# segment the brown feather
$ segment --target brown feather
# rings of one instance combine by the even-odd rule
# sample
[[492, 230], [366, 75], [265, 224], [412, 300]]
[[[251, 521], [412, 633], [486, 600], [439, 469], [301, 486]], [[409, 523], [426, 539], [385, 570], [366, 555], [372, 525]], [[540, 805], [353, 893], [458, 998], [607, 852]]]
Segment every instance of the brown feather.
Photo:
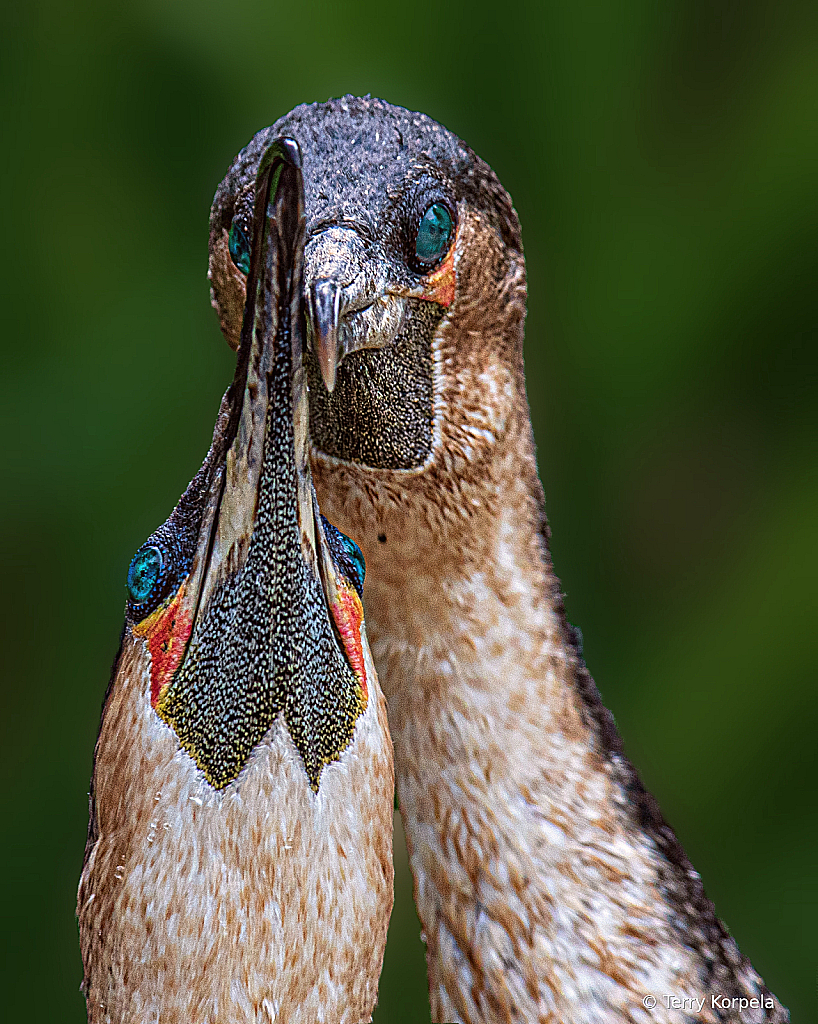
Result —
[[257, 748], [238, 780], [222, 791], [214, 790], [150, 707], [148, 667], [143, 642], [126, 636], [116, 676], [105, 709], [95, 759], [94, 794], [95, 841], [90, 844], [77, 898], [89, 1022], [188, 1024], [193, 1021], [313, 1024], [317, 1020], [352, 1024], [371, 1019], [386, 939], [393, 878], [391, 847], [393, 777], [384, 699], [376, 686], [347, 751], [323, 771], [319, 795], [313, 794], [298, 753], [281, 718]]
[[[309, 223], [318, 231], [342, 218], [384, 246], [398, 229], [402, 188], [411, 193], [417, 173], [433, 174], [457, 197], [458, 223], [453, 261], [454, 297], [429, 341], [433, 358], [433, 445], [427, 459], [414, 469], [380, 469], [313, 451], [313, 471], [319, 499], [328, 516], [362, 547], [367, 562], [366, 607], [373, 654], [388, 703], [400, 802], [415, 883], [415, 896], [426, 939], [433, 1021], [597, 1022], [784, 1021], [789, 1019], [717, 918], [690, 863], [624, 754], [618, 734], [574, 643], [548, 549], [548, 530], [526, 395], [522, 350], [526, 296], [525, 267], [518, 219], [508, 196], [488, 166], [452, 135], [426, 117], [368, 98], [347, 98], [299, 108], [259, 135], [238, 158], [216, 195], [211, 216], [211, 256], [261, 146], [279, 130], [298, 136], [305, 152]], [[407, 274], [397, 260], [395, 294], [436, 296], [398, 288]], [[379, 398], [396, 403], [413, 400], [397, 391]], [[225, 302], [213, 273], [214, 306]], [[657, 998], [655, 1015], [644, 1007], [645, 995]], [[736, 1000], [730, 1008], [712, 1006], [712, 998]], [[223, 277], [226, 288], [243, 288], [241, 279]], [[683, 1005], [659, 1003], [666, 994]]]

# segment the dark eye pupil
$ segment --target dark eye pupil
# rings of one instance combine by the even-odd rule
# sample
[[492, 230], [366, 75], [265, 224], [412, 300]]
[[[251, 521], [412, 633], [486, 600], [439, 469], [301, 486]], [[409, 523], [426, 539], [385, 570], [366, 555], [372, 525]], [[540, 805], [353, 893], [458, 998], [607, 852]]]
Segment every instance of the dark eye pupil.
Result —
[[418, 259], [424, 262], [430, 262], [439, 259], [448, 250], [452, 229], [452, 218], [448, 209], [442, 203], [435, 203], [426, 210], [421, 219], [418, 228], [415, 247]]
[[247, 235], [238, 222], [234, 220], [231, 225], [228, 236], [228, 246], [232, 261], [239, 270], [246, 275], [249, 274], [250, 264], [250, 243]]
[[129, 567], [127, 579], [128, 590], [132, 601], [138, 604], [147, 600], [160, 577], [163, 565], [162, 553], [157, 547], [151, 546], [141, 550], [134, 556]]

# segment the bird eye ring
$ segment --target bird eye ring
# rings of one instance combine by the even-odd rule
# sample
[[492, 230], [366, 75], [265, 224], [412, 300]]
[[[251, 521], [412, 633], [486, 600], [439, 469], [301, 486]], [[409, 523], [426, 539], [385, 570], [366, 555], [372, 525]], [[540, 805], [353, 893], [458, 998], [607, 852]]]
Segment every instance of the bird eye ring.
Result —
[[362, 552], [358, 545], [349, 537], [341, 533], [341, 540], [349, 561], [348, 574], [352, 582], [360, 597], [363, 595], [363, 588], [366, 572], [365, 560]]
[[234, 264], [243, 274], [248, 275], [250, 268], [250, 239], [237, 218], [233, 218], [228, 235], [228, 246], [231, 258]]
[[364, 556], [358, 545], [349, 537], [339, 530], [322, 515], [321, 518], [325, 533], [336, 570], [350, 582], [358, 593], [359, 597], [363, 598], [363, 587], [366, 571]]
[[437, 263], [449, 249], [453, 228], [453, 217], [448, 207], [439, 201], [428, 206], [419, 221], [416, 233], [415, 244], [415, 256], [418, 261], [425, 269]]
[[127, 578], [128, 601], [132, 613], [139, 618], [143, 618], [158, 606], [166, 593], [171, 574], [171, 564], [167, 553], [155, 544], [145, 544], [134, 556], [129, 566]]

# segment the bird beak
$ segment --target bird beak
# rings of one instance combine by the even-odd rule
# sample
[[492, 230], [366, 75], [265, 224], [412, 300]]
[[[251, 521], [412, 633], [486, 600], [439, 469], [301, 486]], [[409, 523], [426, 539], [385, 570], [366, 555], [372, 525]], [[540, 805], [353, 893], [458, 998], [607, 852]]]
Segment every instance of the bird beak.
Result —
[[314, 348], [321, 374], [327, 388], [331, 393], [334, 389], [339, 352], [339, 337], [342, 288], [338, 282], [330, 278], [320, 278], [311, 282], [307, 294], [307, 300], [311, 324], [313, 328]]
[[317, 363], [324, 383], [329, 393], [335, 389], [337, 367], [351, 353], [367, 348], [382, 348], [392, 343], [403, 325], [407, 297], [397, 293], [388, 275], [389, 260], [379, 257], [377, 249], [366, 242], [355, 227], [332, 225], [320, 229], [308, 239], [305, 249], [305, 291], [307, 311], [307, 341]]
[[186, 621], [187, 639], [170, 677], [157, 682], [155, 707], [215, 787], [222, 788], [237, 776], [250, 753], [281, 712], [302, 757], [312, 789], [317, 791], [322, 768], [347, 745], [358, 713], [366, 704], [367, 688], [360, 601], [351, 600], [344, 578], [337, 572], [310, 478], [307, 385], [302, 358], [304, 326], [304, 192], [299, 145], [292, 139], [283, 138], [274, 141], [262, 158], [257, 177], [251, 262], [236, 373], [224, 402], [202, 484], [204, 507], [190, 573], [171, 602], [157, 610], [173, 628]]
[[225, 577], [242, 568], [270, 496], [265, 490], [271, 486], [275, 493], [273, 532], [290, 544], [294, 535], [286, 522], [294, 510], [300, 551], [314, 581], [320, 584], [328, 609], [337, 597], [336, 576], [317, 506], [310, 472], [308, 390], [302, 356], [305, 321], [304, 298], [304, 194], [300, 149], [295, 139], [277, 139], [262, 158], [257, 175], [253, 241], [242, 332], [236, 373], [229, 398], [233, 407], [234, 439], [225, 459], [225, 474], [207, 576], [203, 583], [199, 604], [207, 605]]

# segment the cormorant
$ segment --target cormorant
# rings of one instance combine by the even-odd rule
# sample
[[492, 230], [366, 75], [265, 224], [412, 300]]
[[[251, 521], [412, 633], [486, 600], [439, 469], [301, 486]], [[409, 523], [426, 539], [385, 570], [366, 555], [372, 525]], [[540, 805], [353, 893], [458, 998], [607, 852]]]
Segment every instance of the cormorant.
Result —
[[717, 917], [694, 868], [625, 754], [610, 711], [604, 707], [565, 616], [559, 582], [554, 572], [526, 393], [522, 352], [526, 299], [525, 265], [518, 214], [491, 168], [454, 135], [428, 117], [372, 98], [351, 97], [298, 107], [253, 139], [237, 158], [216, 194], [211, 214], [210, 271], [212, 299], [228, 342], [236, 346], [245, 284], [235, 241], [245, 229], [259, 155], [278, 132], [297, 138], [304, 153], [307, 229], [304, 283], [312, 334], [308, 365], [314, 477], [322, 508], [362, 545], [369, 567], [366, 602], [374, 658], [387, 697], [400, 803], [425, 939], [434, 1022], [596, 1022], [785, 1021], [789, 1019]]
[[358, 1023], [372, 1018], [393, 896], [392, 838], [393, 767], [385, 704], [374, 670], [362, 618], [363, 559], [356, 545], [319, 516], [309, 471], [306, 382], [302, 363], [304, 203], [300, 153], [296, 141], [270, 138], [254, 170], [255, 203], [246, 225], [247, 300], [235, 377], [221, 405], [209, 454], [168, 520], [140, 548], [129, 567], [126, 621], [106, 700], [95, 753], [89, 833], [77, 903], [89, 1022], [119, 1024]]

